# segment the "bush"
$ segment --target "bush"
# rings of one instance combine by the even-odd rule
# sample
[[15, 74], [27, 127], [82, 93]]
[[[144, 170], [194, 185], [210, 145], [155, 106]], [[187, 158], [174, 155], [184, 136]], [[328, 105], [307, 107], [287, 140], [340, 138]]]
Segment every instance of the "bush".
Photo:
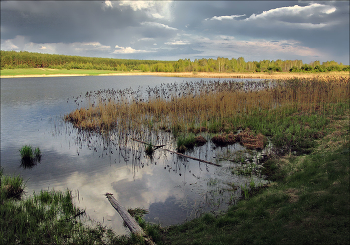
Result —
[[288, 71], [293, 72], [300, 72], [300, 69], [298, 67], [294, 66]]

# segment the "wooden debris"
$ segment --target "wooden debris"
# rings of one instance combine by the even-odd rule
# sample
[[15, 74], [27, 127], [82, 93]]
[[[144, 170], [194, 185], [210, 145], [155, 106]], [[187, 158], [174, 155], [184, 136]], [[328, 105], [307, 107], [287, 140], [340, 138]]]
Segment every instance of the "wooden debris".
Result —
[[149, 238], [137, 222], [129, 213], [113, 196], [113, 194], [109, 193], [107, 193], [105, 194], [111, 204], [117, 211], [123, 219], [126, 224], [131, 232], [137, 235], [141, 236], [145, 239], [146, 243], [147, 244], [151, 245], [155, 245], [151, 238]]
[[219, 167], [221, 167], [221, 165], [207, 161], [193, 157], [186, 155], [184, 155], [184, 154], [173, 151], [166, 149], [161, 149], [178, 155], [179, 155], [183, 157], [189, 158], [195, 160], [205, 163], [213, 165]]
[[123, 206], [119, 204], [119, 203], [113, 196], [113, 194], [109, 193], [107, 193], [105, 194], [111, 204], [118, 212], [123, 219], [126, 224], [131, 232], [138, 235], [145, 236], [145, 234], [143, 230], [136, 221], [127, 211]]

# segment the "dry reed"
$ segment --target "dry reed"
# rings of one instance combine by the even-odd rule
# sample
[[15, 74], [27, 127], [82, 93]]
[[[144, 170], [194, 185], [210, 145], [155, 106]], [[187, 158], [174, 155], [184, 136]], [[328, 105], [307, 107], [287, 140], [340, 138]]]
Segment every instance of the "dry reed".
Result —
[[[132, 130], [136, 134], [142, 137], [146, 128], [153, 130], [161, 129], [167, 131], [171, 131], [175, 134], [188, 131], [196, 133], [207, 131], [214, 133], [236, 131], [242, 127], [239, 122], [250, 116], [260, 118], [265, 117], [267, 112], [272, 113], [276, 118], [283, 118], [291, 109], [300, 113], [324, 113], [334, 110], [337, 103], [344, 103], [348, 105], [350, 94], [349, 78], [341, 77], [320, 77], [316, 78], [297, 78], [284, 80], [251, 82], [222, 81], [224, 82], [208, 81], [194, 82], [179, 84], [163, 84], [159, 87], [147, 88], [145, 95], [140, 91], [125, 90], [121, 91], [109, 91], [102, 96], [102, 91], [85, 95], [90, 99], [95, 96], [99, 101], [90, 104], [89, 108], [80, 108], [65, 116], [66, 120], [72, 122], [75, 127], [86, 130], [102, 131], [117, 128], [122, 131]], [[249, 131], [245, 131], [240, 136], [240, 142], [249, 148], [261, 148], [264, 140], [261, 135], [255, 135]], [[237, 140], [226, 136], [226, 140], [230, 142]]]

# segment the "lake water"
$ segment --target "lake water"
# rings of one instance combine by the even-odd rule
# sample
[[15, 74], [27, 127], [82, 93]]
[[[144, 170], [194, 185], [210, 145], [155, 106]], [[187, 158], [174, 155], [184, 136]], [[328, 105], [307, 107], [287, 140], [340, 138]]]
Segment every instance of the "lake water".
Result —
[[[1, 79], [1, 164], [5, 174], [20, 174], [26, 182], [26, 196], [42, 190], [71, 190], [76, 205], [84, 209], [90, 218], [111, 228], [118, 234], [128, 233], [120, 216], [103, 195], [107, 192], [113, 193], [115, 198], [126, 208], [144, 208], [150, 211], [144, 219], [164, 226], [180, 223], [209, 211], [214, 212], [226, 209], [229, 204], [236, 201], [240, 196], [240, 189], [233, 190], [229, 182], [238, 186], [249, 183], [249, 178], [233, 175], [229, 168], [233, 163], [221, 161], [222, 167], [217, 167], [186, 158], [158, 149], [152, 160], [144, 155], [144, 145], [133, 141], [119, 146], [113, 133], [104, 136], [81, 133], [63, 120], [63, 116], [80, 107], [76, 105], [86, 92], [111, 89], [116, 90], [130, 88], [134, 89], [152, 87], [165, 83], [181, 83], [186, 81], [215, 80], [213, 79], [136, 76], [111, 76], [91, 77], [17, 78]], [[228, 151], [235, 151], [243, 149], [239, 144], [224, 148], [217, 148], [209, 142], [205, 145], [194, 149], [189, 155], [215, 163], [221, 155]], [[41, 148], [42, 156], [40, 163], [31, 168], [24, 168], [21, 164], [19, 149], [26, 144]], [[171, 135], [163, 133], [164, 144], [171, 148], [174, 143]], [[247, 79], [233, 79], [237, 81], [246, 81]]]

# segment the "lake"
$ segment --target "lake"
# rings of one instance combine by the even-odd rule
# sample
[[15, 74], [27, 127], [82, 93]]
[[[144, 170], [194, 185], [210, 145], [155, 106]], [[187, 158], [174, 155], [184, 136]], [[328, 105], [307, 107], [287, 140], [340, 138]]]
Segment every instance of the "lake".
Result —
[[[220, 212], [238, 200], [241, 194], [240, 188], [233, 190], [231, 183], [240, 186], [248, 184], [251, 179], [243, 176], [232, 175], [230, 168], [233, 163], [226, 161], [220, 161], [221, 167], [210, 165], [186, 158], [158, 149], [152, 160], [144, 154], [144, 145], [137, 142], [129, 142], [123, 145], [118, 145], [115, 134], [100, 135], [80, 132], [64, 121], [63, 116], [86, 104], [83, 98], [86, 92], [112, 89], [117, 90], [129, 88], [135, 90], [170, 83], [179, 83], [212, 79], [145, 76], [88, 76], [84, 77], [17, 78], [1, 79], [1, 164], [5, 174], [22, 176], [26, 183], [26, 196], [45, 190], [71, 190], [76, 205], [86, 210], [88, 217], [112, 229], [118, 234], [127, 234], [128, 230], [123, 225], [122, 219], [104, 196], [106, 192], [113, 193], [115, 198], [126, 208], [144, 208], [150, 211], [145, 217], [146, 221], [158, 223], [164, 226], [181, 223], [198, 216], [204, 212]], [[185, 154], [216, 163], [224, 153], [242, 150], [244, 148], [238, 144], [223, 148], [216, 147], [209, 142], [201, 147], [196, 147], [193, 151]], [[41, 148], [42, 156], [40, 163], [30, 169], [21, 166], [20, 148], [25, 145]], [[169, 147], [174, 144], [173, 136], [168, 133], [163, 133], [162, 138]], [[233, 79], [237, 81], [244, 81], [248, 79]]]

